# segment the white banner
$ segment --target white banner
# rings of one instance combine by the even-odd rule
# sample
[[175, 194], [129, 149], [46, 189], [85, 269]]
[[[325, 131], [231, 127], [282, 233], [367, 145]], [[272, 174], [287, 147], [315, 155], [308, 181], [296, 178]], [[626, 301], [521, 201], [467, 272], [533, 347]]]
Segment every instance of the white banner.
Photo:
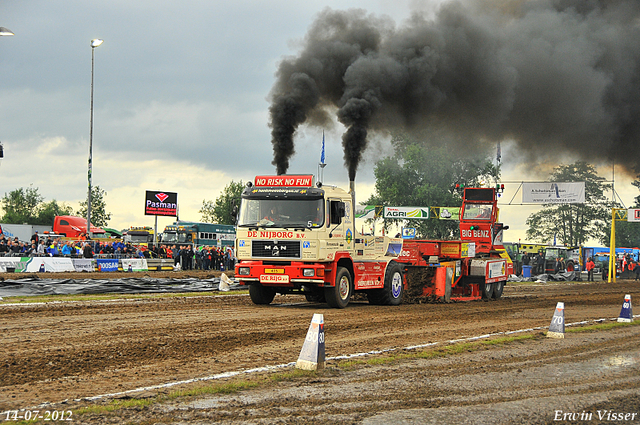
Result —
[[61, 257], [0, 257], [0, 272], [6, 272], [8, 267], [13, 268], [15, 272], [71, 272], [75, 271], [71, 258]]
[[72, 259], [72, 261], [75, 271], [82, 272], [94, 272], [95, 270], [93, 264], [93, 260], [89, 259]]
[[22, 264], [20, 257], [0, 257], [0, 272], [7, 272], [7, 268], [9, 268], [16, 272], [20, 272], [23, 270], [24, 264]]
[[549, 182], [547, 183], [523, 183], [522, 190], [523, 188], [522, 203], [537, 203], [541, 204], [562, 203], [585, 203], [585, 182]]
[[141, 259], [121, 259], [122, 267], [122, 271], [148, 271], [148, 266], [145, 258]]
[[640, 209], [628, 209], [627, 221], [632, 222], [640, 222]]

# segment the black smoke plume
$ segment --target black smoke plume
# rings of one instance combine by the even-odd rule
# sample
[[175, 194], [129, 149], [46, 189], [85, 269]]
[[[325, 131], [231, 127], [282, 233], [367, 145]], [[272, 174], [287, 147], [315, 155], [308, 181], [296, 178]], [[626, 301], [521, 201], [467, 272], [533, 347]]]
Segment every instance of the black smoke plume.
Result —
[[329, 121], [332, 113], [348, 128], [343, 136], [344, 158], [350, 180], [354, 179], [370, 132], [399, 129], [408, 130], [443, 129], [452, 136], [451, 148], [470, 154], [499, 140], [514, 140], [523, 159], [546, 159], [561, 155], [597, 162], [613, 161], [629, 170], [638, 170], [640, 154], [640, 0], [558, 0], [500, 1], [477, 0], [444, 3], [432, 18], [417, 12], [399, 28], [388, 18], [369, 15], [363, 10], [337, 11], [326, 9], [320, 13], [305, 37], [303, 48], [296, 56], [283, 59], [277, 71], [277, 81], [272, 90], [270, 107], [274, 163], [278, 174], [286, 173], [294, 148], [294, 134], [300, 124], [320, 125]]

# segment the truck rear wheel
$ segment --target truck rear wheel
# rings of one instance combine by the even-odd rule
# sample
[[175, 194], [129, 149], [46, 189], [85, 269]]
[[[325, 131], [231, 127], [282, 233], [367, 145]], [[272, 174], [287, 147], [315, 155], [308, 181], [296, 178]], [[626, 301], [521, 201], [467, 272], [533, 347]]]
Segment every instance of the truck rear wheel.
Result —
[[261, 305], [270, 304], [273, 300], [276, 293], [274, 289], [266, 287], [260, 284], [253, 284], [249, 286], [249, 294], [251, 299], [254, 304]]
[[504, 281], [499, 281], [495, 283], [494, 282], [493, 298], [497, 300], [501, 298], [503, 292], [504, 286], [506, 282]]
[[488, 300], [493, 298], [494, 287], [495, 283], [484, 283], [484, 285], [481, 285], [482, 293], [482, 299]]
[[370, 304], [379, 305], [399, 305], [402, 303], [404, 292], [404, 287], [402, 271], [402, 267], [398, 264], [394, 262], [390, 262], [386, 269], [384, 279], [384, 288], [370, 290], [367, 294], [368, 299]]
[[334, 287], [325, 287], [325, 297], [328, 305], [333, 308], [345, 308], [348, 304], [352, 295], [353, 287], [351, 274], [349, 272], [345, 267], [338, 267], [337, 269], [335, 285]]

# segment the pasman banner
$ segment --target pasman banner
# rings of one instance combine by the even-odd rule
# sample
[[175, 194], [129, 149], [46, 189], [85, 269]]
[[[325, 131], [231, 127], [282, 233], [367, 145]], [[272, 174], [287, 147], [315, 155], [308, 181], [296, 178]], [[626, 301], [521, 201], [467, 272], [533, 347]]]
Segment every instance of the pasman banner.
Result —
[[147, 189], [145, 200], [145, 215], [168, 216], [177, 217], [177, 193], [172, 192], [154, 191], [148, 191]]
[[546, 183], [523, 183], [522, 188], [522, 203], [529, 203], [546, 204], [557, 203], [562, 204], [581, 203], [585, 203], [585, 182], [548, 182]]

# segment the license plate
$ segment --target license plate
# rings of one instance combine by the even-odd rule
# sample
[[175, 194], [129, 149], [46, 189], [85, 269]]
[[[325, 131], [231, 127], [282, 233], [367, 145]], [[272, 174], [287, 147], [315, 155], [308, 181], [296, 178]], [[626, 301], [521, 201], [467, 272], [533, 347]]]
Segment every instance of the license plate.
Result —
[[289, 283], [289, 276], [287, 275], [280, 275], [274, 274], [270, 275], [266, 274], [260, 276], [260, 282], [263, 283]]
[[265, 269], [265, 273], [270, 274], [284, 274], [285, 272], [285, 270], [283, 269], [276, 268], [274, 269]]

